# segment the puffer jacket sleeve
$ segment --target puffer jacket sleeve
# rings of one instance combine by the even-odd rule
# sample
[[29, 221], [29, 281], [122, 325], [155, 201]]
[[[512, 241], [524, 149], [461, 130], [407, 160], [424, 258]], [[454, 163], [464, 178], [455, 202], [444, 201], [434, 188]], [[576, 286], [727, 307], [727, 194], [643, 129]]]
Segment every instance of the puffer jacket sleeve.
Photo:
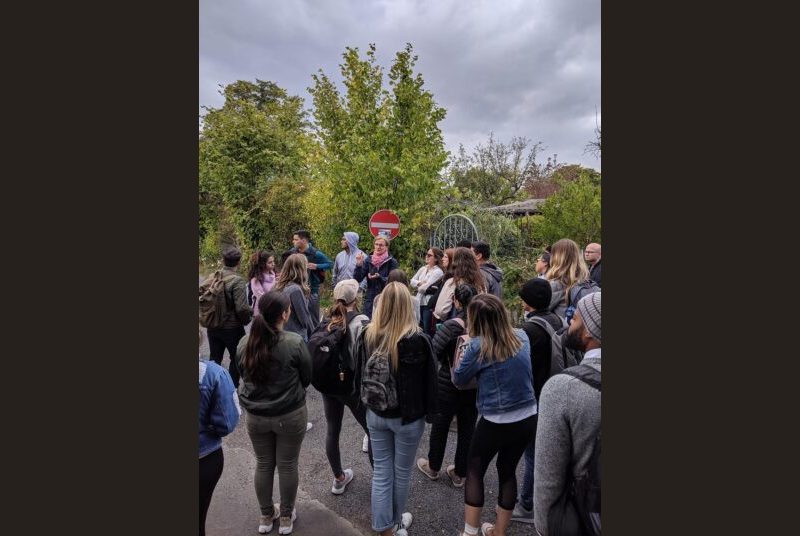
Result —
[[429, 337], [425, 334], [419, 335], [424, 339], [425, 345], [428, 350], [429, 355], [427, 360], [426, 375], [426, 387], [425, 391], [426, 397], [426, 414], [430, 415], [438, 412], [438, 380], [433, 351]]
[[449, 369], [454, 349], [453, 344], [454, 340], [464, 332], [464, 330], [459, 322], [455, 318], [447, 321], [443, 324], [441, 328], [437, 330], [432, 342], [433, 351], [436, 358], [442, 366]]

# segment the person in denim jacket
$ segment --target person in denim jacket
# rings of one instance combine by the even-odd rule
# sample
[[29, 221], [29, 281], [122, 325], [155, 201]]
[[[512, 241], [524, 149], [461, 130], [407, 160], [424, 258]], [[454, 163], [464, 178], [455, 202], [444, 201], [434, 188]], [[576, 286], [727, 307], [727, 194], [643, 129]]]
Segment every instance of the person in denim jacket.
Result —
[[467, 307], [467, 332], [472, 339], [459, 366], [454, 372], [453, 381], [457, 387], [466, 385], [473, 377], [477, 377], [477, 407], [481, 416], [476, 426], [469, 451], [465, 490], [465, 525], [463, 534], [473, 536], [477, 534], [484, 501], [484, 476], [492, 459], [497, 456], [496, 463], [499, 485], [496, 525], [485, 523], [479, 528], [484, 536], [498, 536], [503, 535], [510, 522], [517, 495], [516, 468], [527, 444], [532, 440], [536, 432], [537, 404], [534, 394], [529, 339], [523, 330], [513, 328], [510, 318], [500, 299], [490, 294], [478, 294]]
[[[205, 535], [205, 522], [212, 495], [223, 469], [224, 463], [221, 438], [234, 430], [238, 422], [241, 412], [239, 407], [237, 394], [230, 376], [226, 370], [214, 362], [199, 360], [199, 474], [200, 536]], [[202, 346], [203, 330], [199, 329], [199, 341]]]

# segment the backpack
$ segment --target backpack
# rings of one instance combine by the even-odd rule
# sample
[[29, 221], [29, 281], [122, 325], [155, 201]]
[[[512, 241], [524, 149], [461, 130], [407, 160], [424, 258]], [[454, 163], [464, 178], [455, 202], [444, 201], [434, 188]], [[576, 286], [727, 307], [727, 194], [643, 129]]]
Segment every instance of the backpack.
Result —
[[[601, 536], [601, 466], [600, 462], [601, 452], [601, 435], [599, 431], [593, 443], [593, 448], [585, 473], [573, 478], [571, 474], [567, 475], [566, 483], [571, 483], [553, 507], [549, 520], [548, 534], [554, 536], [564, 535]], [[600, 371], [586, 365], [580, 365], [563, 371], [563, 373], [576, 378], [597, 390], [601, 391]]]
[[348, 314], [348, 324], [343, 328], [338, 328], [328, 331], [329, 322], [323, 322], [314, 332], [307, 343], [312, 362], [312, 385], [320, 392], [325, 394], [346, 396], [352, 393], [354, 373], [352, 362], [348, 353], [350, 324], [361, 316], [356, 314], [352, 319]]
[[585, 296], [596, 292], [600, 292], [601, 288], [592, 280], [589, 279], [570, 288], [567, 310], [566, 308], [564, 318], [568, 326], [569, 325], [576, 309], [577, 303]]
[[254, 295], [251, 284], [251, 281], [247, 281], [246, 289], [247, 295], [247, 300], [248, 304], [252, 307], [254, 307], [255, 303]]
[[397, 408], [399, 403], [395, 378], [391, 370], [390, 357], [384, 353], [374, 351], [367, 360], [364, 366], [362, 374], [360, 396], [362, 402], [369, 408], [376, 411], [384, 411]]
[[228, 308], [227, 299], [227, 294], [225, 291], [225, 283], [222, 270], [218, 270], [199, 286], [199, 321], [202, 327], [214, 329], [221, 327]]
[[[471, 339], [468, 334], [462, 334], [457, 338], [455, 348], [454, 354], [450, 371], [451, 381], [459, 390], [477, 389], [477, 375], [472, 378], [466, 385], [462, 386], [455, 385], [454, 378], [454, 372], [458, 367], [463, 359]], [[456, 321], [464, 328], [464, 321], [460, 318], [456, 317]]]
[[544, 329], [550, 338], [551, 346], [550, 372], [548, 378], [573, 366], [577, 365], [582, 359], [582, 353], [576, 350], [564, 347], [563, 342], [563, 338], [568, 328], [565, 326], [556, 331], [548, 321], [542, 317], [532, 316], [524, 321], [533, 323]]

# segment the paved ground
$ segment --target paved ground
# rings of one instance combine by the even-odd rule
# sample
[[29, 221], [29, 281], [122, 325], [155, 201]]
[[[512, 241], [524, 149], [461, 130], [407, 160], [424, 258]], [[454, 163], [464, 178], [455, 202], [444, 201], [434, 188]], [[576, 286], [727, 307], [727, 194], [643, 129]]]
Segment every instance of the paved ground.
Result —
[[[299, 464], [300, 480], [297, 504], [297, 518], [293, 533], [298, 536], [313, 536], [334, 534], [346, 536], [374, 535], [370, 522], [370, 490], [372, 474], [367, 455], [360, 450], [364, 432], [346, 409], [340, 444], [343, 467], [353, 467], [355, 476], [344, 495], [336, 496], [330, 492], [332, 475], [324, 452], [325, 424], [321, 395], [311, 385], [307, 392], [309, 419], [314, 426], [307, 434], [302, 447]], [[208, 536], [239, 536], [256, 534], [259, 512], [253, 485], [255, 461], [251, 444], [245, 428], [244, 415], [236, 429], [223, 443], [225, 462], [223, 474], [213, 496], [206, 525]], [[407, 510], [413, 514], [414, 520], [409, 532], [411, 536], [456, 535], [463, 527], [463, 489], [454, 488], [445, 474], [437, 481], [431, 481], [414, 468]], [[482, 520], [493, 522], [497, 493], [497, 473], [493, 464], [486, 475], [485, 502]], [[533, 525], [513, 523], [506, 534], [513, 536], [534, 534]], [[453, 462], [456, 434], [451, 431], [443, 466]], [[430, 425], [427, 425], [418, 450], [418, 457], [427, 456]], [[279, 501], [276, 476], [274, 500]], [[200, 351], [207, 358], [207, 345]], [[227, 352], [222, 365], [228, 367]], [[521, 482], [521, 463], [517, 480]], [[277, 534], [277, 524], [271, 534]]]

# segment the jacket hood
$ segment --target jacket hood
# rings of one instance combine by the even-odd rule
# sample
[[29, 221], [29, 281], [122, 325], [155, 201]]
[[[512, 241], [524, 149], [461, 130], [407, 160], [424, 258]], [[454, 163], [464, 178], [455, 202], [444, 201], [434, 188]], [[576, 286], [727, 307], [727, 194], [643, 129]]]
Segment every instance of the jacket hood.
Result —
[[480, 266], [480, 269], [499, 283], [503, 278], [502, 273], [502, 269], [491, 263], [487, 263]]
[[344, 236], [346, 240], [350, 253], [352, 254], [359, 251], [358, 244], [360, 238], [358, 234], [354, 232], [344, 232]]

